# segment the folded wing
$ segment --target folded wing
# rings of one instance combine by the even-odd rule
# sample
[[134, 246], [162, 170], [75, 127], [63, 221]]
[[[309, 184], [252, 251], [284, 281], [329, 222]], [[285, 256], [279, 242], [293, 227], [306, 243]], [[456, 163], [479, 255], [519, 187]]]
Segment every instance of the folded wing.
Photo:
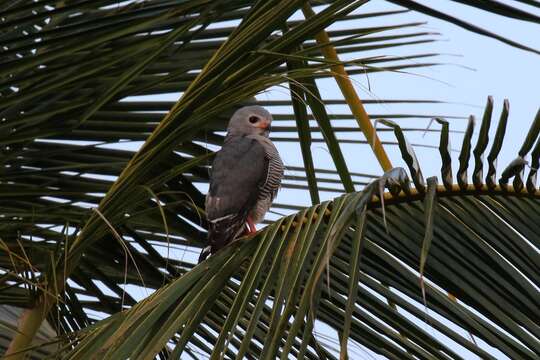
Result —
[[252, 209], [256, 206], [260, 193], [268, 177], [269, 160], [266, 154], [265, 147], [256, 139], [244, 136], [235, 136], [227, 139], [222, 148], [217, 154], [213, 163], [209, 190], [206, 200], [206, 209], [209, 226], [208, 240], [210, 247], [209, 252], [202, 252], [200, 260], [204, 260], [209, 253], [214, 253], [226, 245], [243, 232], [247, 217]]

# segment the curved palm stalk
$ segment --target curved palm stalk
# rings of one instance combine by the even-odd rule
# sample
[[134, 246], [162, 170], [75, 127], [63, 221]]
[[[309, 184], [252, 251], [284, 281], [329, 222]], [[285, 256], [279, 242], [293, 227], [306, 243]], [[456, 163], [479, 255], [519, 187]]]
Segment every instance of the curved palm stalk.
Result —
[[448, 121], [440, 118], [436, 118], [435, 120], [442, 125], [439, 143], [439, 151], [441, 158], [442, 165], [441, 166], [441, 175], [443, 183], [446, 189], [451, 190], [453, 185], [452, 172], [450, 151], [451, 151], [449, 139], [449, 125]]
[[399, 147], [405, 161], [409, 169], [413, 181], [417, 190], [424, 193], [425, 187], [425, 183], [423, 175], [417, 158], [413, 148], [410, 144], [405, 137], [401, 127], [394, 122], [387, 120], [378, 120], [382, 123], [392, 128], [398, 141]]
[[469, 161], [472, 144], [471, 141], [474, 129], [475, 123], [475, 117], [471, 115], [469, 118], [467, 127], [464, 136], [460, 153], [459, 158], [459, 168], [457, 174], [457, 178], [459, 186], [463, 190], [467, 188], [468, 184], [468, 179], [467, 172]]
[[501, 150], [507, 123], [509, 112], [509, 103], [507, 99], [505, 99], [503, 105], [503, 110], [500, 117], [495, 137], [490, 152], [487, 157], [488, 165], [488, 171], [486, 177], [486, 183], [488, 187], [492, 189], [496, 186], [496, 162], [498, 154]]
[[489, 139], [489, 130], [491, 122], [491, 118], [493, 109], [493, 98], [490, 96], [487, 101], [487, 103], [482, 121], [478, 138], [477, 143], [473, 151], [475, 164], [474, 170], [472, 176], [474, 185], [479, 188], [482, 186], [483, 180], [483, 154], [487, 146]]

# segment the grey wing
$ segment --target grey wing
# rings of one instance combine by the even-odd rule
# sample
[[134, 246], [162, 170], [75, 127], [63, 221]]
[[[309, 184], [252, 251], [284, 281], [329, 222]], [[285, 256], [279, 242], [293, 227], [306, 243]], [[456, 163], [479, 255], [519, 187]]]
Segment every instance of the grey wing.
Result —
[[228, 139], [217, 155], [212, 166], [209, 191], [206, 200], [206, 209], [209, 226], [209, 240], [212, 254], [234, 239], [245, 224], [248, 213], [255, 205], [258, 199], [261, 185], [265, 180], [267, 175], [268, 161], [264, 148], [257, 140], [244, 137], [236, 137]]

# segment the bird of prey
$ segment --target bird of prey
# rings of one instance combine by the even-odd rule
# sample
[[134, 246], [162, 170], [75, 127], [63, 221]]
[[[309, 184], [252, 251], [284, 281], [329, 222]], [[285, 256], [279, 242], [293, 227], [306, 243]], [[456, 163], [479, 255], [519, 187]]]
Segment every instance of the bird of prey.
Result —
[[261, 222], [265, 215], [278, 191], [284, 171], [283, 163], [275, 146], [268, 137], [272, 118], [271, 114], [265, 109], [259, 106], [247, 106], [239, 109], [235, 112], [229, 122], [223, 146], [216, 156], [212, 165], [210, 177], [210, 185], [205, 204], [208, 223], [208, 246], [200, 253], [199, 262], [203, 261], [207, 256], [216, 252], [246, 231], [246, 222], [248, 234], [256, 232], [255, 224]]

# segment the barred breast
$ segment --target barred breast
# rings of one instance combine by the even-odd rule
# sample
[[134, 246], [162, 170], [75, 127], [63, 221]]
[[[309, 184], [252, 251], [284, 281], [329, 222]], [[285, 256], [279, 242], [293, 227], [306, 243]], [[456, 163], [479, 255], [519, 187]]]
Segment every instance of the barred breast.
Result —
[[257, 203], [251, 212], [252, 219], [255, 223], [259, 223], [263, 220], [266, 213], [270, 207], [279, 189], [284, 172], [284, 166], [280, 156], [275, 146], [268, 138], [260, 136], [256, 136], [257, 140], [263, 145], [268, 163], [266, 178], [266, 180], [260, 187]]

